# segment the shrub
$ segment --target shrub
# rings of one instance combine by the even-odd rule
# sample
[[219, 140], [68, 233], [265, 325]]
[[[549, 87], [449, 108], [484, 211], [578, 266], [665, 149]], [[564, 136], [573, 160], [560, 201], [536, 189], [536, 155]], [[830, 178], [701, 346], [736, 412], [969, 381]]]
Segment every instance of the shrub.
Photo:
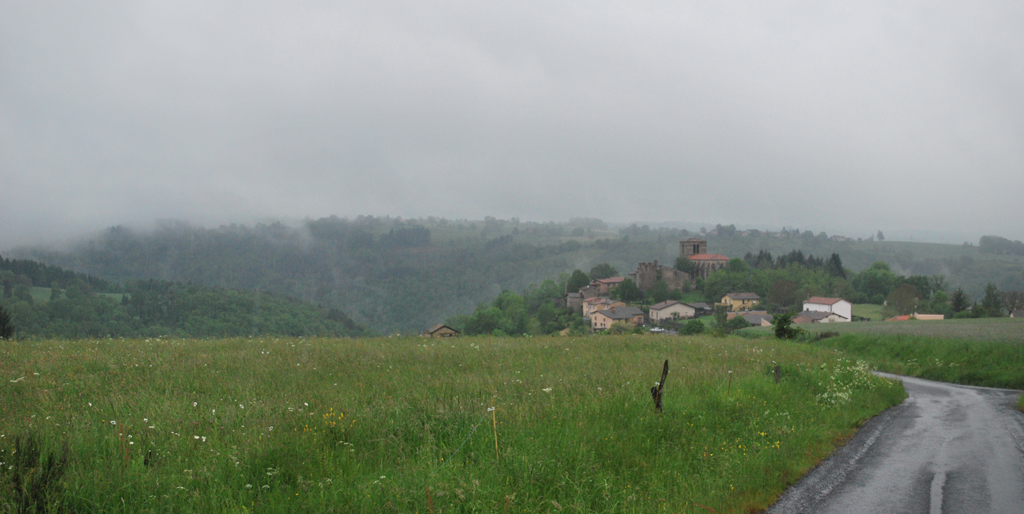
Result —
[[782, 339], [793, 339], [805, 331], [797, 327], [793, 327], [792, 319], [794, 315], [793, 311], [775, 316], [774, 331], [776, 337]]
[[612, 324], [607, 330], [607, 334], [619, 335], [633, 332], [634, 326], [628, 323], [619, 321]]
[[688, 321], [683, 325], [682, 333], [686, 335], [695, 335], [704, 332], [705, 328], [705, 324], [698, 319], [692, 319]]
[[741, 316], [737, 316], [727, 322], [725, 327], [728, 332], [730, 332], [750, 327], [751, 325], [746, 319]]

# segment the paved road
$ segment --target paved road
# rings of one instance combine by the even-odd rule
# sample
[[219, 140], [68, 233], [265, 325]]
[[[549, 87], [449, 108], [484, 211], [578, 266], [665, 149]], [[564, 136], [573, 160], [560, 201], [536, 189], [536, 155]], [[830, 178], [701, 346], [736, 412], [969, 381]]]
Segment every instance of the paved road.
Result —
[[1024, 513], [1024, 414], [1014, 408], [1019, 391], [961, 386], [906, 377], [893, 377], [902, 379], [909, 395], [907, 400], [867, 423], [850, 442], [784, 493], [766, 513], [779, 514], [913, 513], [932, 514]]

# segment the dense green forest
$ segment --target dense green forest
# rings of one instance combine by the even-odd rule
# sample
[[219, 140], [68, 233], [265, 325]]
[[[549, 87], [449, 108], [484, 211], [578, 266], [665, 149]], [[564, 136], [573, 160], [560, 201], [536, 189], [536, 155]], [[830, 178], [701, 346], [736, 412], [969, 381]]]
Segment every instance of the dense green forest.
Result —
[[0, 307], [7, 314], [15, 337], [145, 337], [168, 336], [191, 337], [221, 337], [247, 335], [334, 336], [355, 336], [364, 334], [362, 329], [338, 309], [325, 310], [304, 302], [269, 293], [230, 290], [156, 280], [130, 280], [119, 284], [27, 260], [0, 258], [0, 280], [3, 291]]
[[[699, 231], [633, 225], [616, 229], [597, 219], [574, 219], [566, 223], [540, 223], [488, 218], [481, 221], [363, 217], [348, 219], [329, 217], [289, 226], [280, 223], [204, 228], [170, 221], [146, 232], [118, 226], [64, 249], [18, 248], [15, 255], [102, 278], [116, 284], [152, 279], [194, 283], [219, 288], [274, 292], [346, 312], [358, 323], [380, 333], [419, 332], [434, 324], [490, 305], [506, 289], [524, 295], [528, 286], [550, 280], [560, 285], [574, 269], [587, 270], [599, 263], [607, 263], [626, 274], [640, 263], [654, 260], [671, 265], [678, 255], [678, 242], [689, 237], [706, 238], [710, 252], [738, 258], [763, 252], [782, 257], [796, 251], [822, 258], [837, 254], [847, 270], [857, 275], [882, 261], [894, 276], [944, 277], [947, 295], [962, 287], [969, 303], [982, 300], [988, 283], [1004, 291], [1024, 291], [1024, 256], [1013, 253], [1018, 243], [987, 235], [977, 246], [848, 239], [792, 229], [775, 232], [737, 230], [734, 226], [718, 226]], [[787, 272], [773, 262], [771, 270], [748, 264], [753, 290], [772, 296], [770, 286]], [[850, 289], [836, 289], [837, 281], [815, 285], [821, 294], [857, 292], [852, 275], [843, 279]], [[709, 280], [707, 296], [714, 298], [724, 283], [732, 288], [735, 274], [728, 280]], [[879, 290], [859, 299], [871, 301], [892, 292]], [[771, 276], [765, 281], [758, 278], [760, 272]]]

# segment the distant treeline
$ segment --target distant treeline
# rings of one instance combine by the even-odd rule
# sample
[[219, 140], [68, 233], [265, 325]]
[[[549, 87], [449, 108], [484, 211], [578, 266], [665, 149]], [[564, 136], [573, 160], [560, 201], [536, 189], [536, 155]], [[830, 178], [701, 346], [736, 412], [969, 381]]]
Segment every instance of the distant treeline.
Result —
[[107, 292], [112, 293], [119, 292], [118, 286], [94, 276], [66, 270], [60, 267], [41, 263], [33, 260], [25, 259], [7, 259], [0, 255], [0, 281], [5, 290], [19, 283], [31, 286], [48, 287], [53, 284], [65, 289], [72, 280], [80, 280], [89, 285], [98, 292]]
[[[0, 259], [0, 272], [5, 278], [1, 306], [9, 315], [16, 337], [144, 337], [167, 336], [192, 337], [220, 337], [253, 335], [324, 336], [359, 336], [365, 331], [339, 310], [320, 308], [301, 301], [263, 292], [229, 290], [156, 280], [130, 280], [117, 288], [102, 280], [86, 281], [84, 275], [67, 272], [53, 266], [32, 266], [30, 261], [10, 261]], [[52, 286], [41, 291], [28, 274], [14, 274], [14, 271], [24, 271]], [[65, 287], [58, 287], [63, 279]]]
[[981, 236], [979, 244], [979, 251], [986, 253], [1005, 255], [1024, 255], [1024, 242], [1018, 241], [1014, 241], [998, 236]]

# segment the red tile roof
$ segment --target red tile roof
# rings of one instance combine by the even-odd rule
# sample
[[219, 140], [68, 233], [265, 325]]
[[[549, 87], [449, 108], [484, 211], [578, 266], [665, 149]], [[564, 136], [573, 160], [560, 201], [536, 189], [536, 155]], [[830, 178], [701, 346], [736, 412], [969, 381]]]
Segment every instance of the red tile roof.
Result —
[[595, 281], [599, 283], [610, 284], [617, 284], [622, 282], [626, 277], [609, 277], [611, 278], [599, 279]]
[[688, 258], [692, 260], [705, 261], [718, 261], [722, 260], [727, 261], [730, 259], [720, 254], [694, 254]]

